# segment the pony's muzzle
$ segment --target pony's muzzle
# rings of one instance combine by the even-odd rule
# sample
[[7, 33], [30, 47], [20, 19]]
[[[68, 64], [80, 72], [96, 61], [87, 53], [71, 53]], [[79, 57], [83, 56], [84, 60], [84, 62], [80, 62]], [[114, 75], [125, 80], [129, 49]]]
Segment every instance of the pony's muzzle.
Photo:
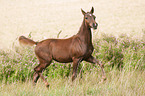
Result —
[[96, 29], [97, 29], [98, 25], [97, 23], [93, 23], [93, 28]]

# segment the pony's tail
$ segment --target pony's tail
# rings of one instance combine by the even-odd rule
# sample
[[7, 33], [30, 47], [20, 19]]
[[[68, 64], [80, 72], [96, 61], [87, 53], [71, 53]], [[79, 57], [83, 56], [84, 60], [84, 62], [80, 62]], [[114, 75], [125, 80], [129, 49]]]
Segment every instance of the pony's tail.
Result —
[[25, 37], [26, 36], [20, 36], [19, 39], [19, 43], [23, 45], [34, 46], [32, 45], [37, 45], [38, 42], [36, 42], [30, 39]]

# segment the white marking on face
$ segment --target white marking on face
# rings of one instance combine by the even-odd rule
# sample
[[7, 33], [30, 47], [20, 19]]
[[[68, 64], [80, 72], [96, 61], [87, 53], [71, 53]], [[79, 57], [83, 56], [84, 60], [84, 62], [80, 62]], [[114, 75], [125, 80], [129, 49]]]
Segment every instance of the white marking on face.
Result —
[[89, 16], [92, 16], [92, 14], [89, 14]]

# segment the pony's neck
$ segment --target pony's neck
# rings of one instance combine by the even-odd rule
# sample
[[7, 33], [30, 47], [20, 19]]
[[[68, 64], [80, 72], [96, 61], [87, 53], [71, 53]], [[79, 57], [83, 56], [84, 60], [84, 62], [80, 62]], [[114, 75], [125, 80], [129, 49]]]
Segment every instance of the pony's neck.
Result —
[[77, 34], [80, 38], [82, 40], [88, 43], [92, 43], [92, 35], [91, 30], [89, 26], [85, 21], [85, 19], [84, 19], [79, 31]]

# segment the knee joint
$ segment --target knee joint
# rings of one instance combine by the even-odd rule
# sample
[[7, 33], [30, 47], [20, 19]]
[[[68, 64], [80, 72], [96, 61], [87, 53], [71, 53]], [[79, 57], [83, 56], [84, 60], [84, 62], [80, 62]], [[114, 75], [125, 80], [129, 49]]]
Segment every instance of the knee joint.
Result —
[[104, 68], [104, 65], [102, 64], [99, 65], [103, 68]]
[[34, 70], [36, 72], [41, 72], [42, 71], [41, 68], [37, 67], [35, 67]]

